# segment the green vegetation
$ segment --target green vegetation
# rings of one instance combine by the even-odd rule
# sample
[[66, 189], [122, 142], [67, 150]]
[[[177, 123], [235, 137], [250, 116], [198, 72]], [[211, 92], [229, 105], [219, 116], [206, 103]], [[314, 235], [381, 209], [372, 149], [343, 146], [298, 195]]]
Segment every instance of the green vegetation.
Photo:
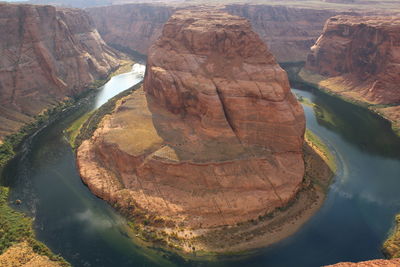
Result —
[[127, 96], [134, 90], [138, 89], [143, 84], [138, 82], [138, 84], [124, 91], [117, 95], [112, 98], [98, 109], [92, 113], [90, 115], [80, 127], [79, 133], [77, 135], [73, 144], [73, 147], [76, 148], [80, 146], [84, 140], [91, 138], [93, 134], [98, 127], [99, 124], [104, 116], [112, 113], [115, 108], [116, 102], [123, 97]]
[[61, 256], [55, 255], [44, 244], [40, 242], [35, 239], [35, 235], [32, 226], [32, 219], [26, 216], [22, 213], [14, 210], [8, 204], [8, 199], [9, 189], [5, 187], [0, 187], [0, 254], [1, 254], [10, 247], [15, 244], [25, 241], [32, 247], [34, 252], [48, 257], [50, 260], [55, 261], [62, 266], [72, 266], [64, 260]]
[[334, 173], [337, 169], [336, 162], [334, 157], [329, 149], [325, 143], [315, 134], [311, 131], [312, 130], [307, 129], [305, 134], [305, 138], [308, 143], [315, 149], [322, 154], [321, 156], [323, 157], [326, 163], [332, 171]]
[[72, 106], [77, 101], [74, 99], [70, 99], [68, 100], [57, 104], [51, 108], [44, 111], [40, 114], [34, 117], [34, 121], [23, 126], [17, 133], [9, 135], [4, 138], [3, 143], [0, 147], [0, 173], [9, 160], [13, 158], [19, 146], [26, 137], [32, 134], [48, 123], [58, 117], [59, 114], [66, 109]]
[[83, 124], [90, 118], [94, 111], [86, 113], [75, 121], [73, 123], [70, 127], [66, 129], [66, 133], [68, 134], [68, 139], [70, 144], [72, 148], [75, 148], [75, 141], [80, 132], [80, 130]]
[[[79, 135], [82, 128], [87, 120], [92, 117], [92, 116], [95, 111], [91, 111], [91, 112], [86, 113], [73, 122], [69, 128], [64, 131], [67, 133], [69, 141], [71, 147], [75, 149], [77, 147], [76, 144], [80, 145], [81, 141], [76, 143], [76, 139]], [[91, 85], [95, 88], [98, 88], [105, 84], [108, 81], [113, 77], [131, 71], [132, 67], [132, 65], [135, 63], [131, 60], [122, 60], [121, 63], [120, 67], [115, 70], [112, 74], [110, 74], [107, 80], [101, 80], [97, 81], [95, 85]], [[84, 127], [87, 128], [87, 126]]]
[[311, 103], [311, 100], [305, 97], [301, 96], [297, 96], [297, 100], [301, 103], [307, 106], [313, 107], [317, 107], [316, 106], [312, 101]]
[[[23, 126], [17, 133], [6, 136], [0, 145], [0, 175], [4, 167], [16, 154], [20, 145], [27, 137], [55, 120], [66, 110], [74, 106], [80, 100], [89, 96], [93, 95], [94, 90], [103, 85], [113, 76], [121, 73], [129, 69], [132, 65], [132, 61], [127, 60], [123, 62], [122, 67], [113, 72], [107, 79], [97, 80], [92, 83], [85, 91], [63, 102], [59, 102], [52, 107], [45, 110], [42, 113], [35, 116], [33, 121]], [[0, 187], [0, 254], [2, 254], [6, 249], [15, 244], [26, 240], [35, 253], [49, 257], [50, 260], [56, 261], [63, 266], [70, 266], [62, 257], [55, 255], [42, 243], [36, 240], [32, 224], [32, 219], [19, 212], [12, 209], [8, 204], [8, 197], [9, 189], [5, 187]], [[67, 130], [71, 140], [71, 144], [74, 143], [81, 127], [84, 123], [93, 113], [87, 113], [74, 122]]]
[[390, 235], [386, 241], [384, 242], [383, 247], [382, 249], [384, 254], [389, 258], [400, 258], [400, 214], [397, 214], [395, 218], [395, 226], [392, 230]]

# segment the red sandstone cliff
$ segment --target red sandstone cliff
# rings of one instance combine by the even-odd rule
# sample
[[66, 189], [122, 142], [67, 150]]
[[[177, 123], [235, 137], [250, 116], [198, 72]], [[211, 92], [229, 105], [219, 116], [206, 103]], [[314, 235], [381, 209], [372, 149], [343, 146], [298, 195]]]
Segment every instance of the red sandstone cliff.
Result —
[[377, 260], [373, 260], [356, 263], [346, 262], [339, 263], [337, 264], [326, 266], [327, 267], [383, 267], [381, 266], [388, 267], [396, 267], [400, 266], [400, 259], [385, 260], [379, 259]]
[[228, 13], [244, 17], [250, 21], [254, 29], [267, 44], [272, 54], [281, 62], [305, 61], [310, 47], [313, 45], [322, 32], [325, 21], [332, 16], [339, 13], [339, 11], [298, 8], [293, 8], [282, 6], [252, 5], [246, 5], [236, 4], [234, 5], [227, 5], [225, 9]]
[[379, 107], [378, 112], [396, 123], [400, 123], [400, 99], [400, 17], [369, 17], [337, 16], [329, 19], [325, 25], [324, 32], [312, 48], [307, 60], [306, 69], [311, 72], [320, 74], [320, 84], [328, 89], [351, 99], [371, 104], [385, 104], [389, 106], [383, 108]]
[[0, 136], [14, 132], [34, 116], [50, 105], [66, 97], [79, 93], [88, 85], [96, 79], [105, 78], [111, 69], [115, 68], [118, 64], [118, 57], [113, 50], [104, 43], [94, 26], [90, 18], [84, 11], [73, 9], [57, 9], [51, 6], [18, 5], [2, 3], [0, 7], [0, 122]]
[[[228, 5], [222, 9], [231, 14], [241, 16], [249, 19], [254, 29], [260, 36], [263, 41], [267, 43], [272, 53], [280, 62], [287, 61], [305, 61], [309, 48], [316, 40], [322, 31], [324, 23], [327, 19], [337, 13], [333, 11], [284, 7], [280, 6], [254, 5], [238, 5]], [[172, 14], [176, 8], [171, 6], [136, 4], [131, 4], [127, 5], [92, 8], [87, 9], [93, 18], [98, 29], [103, 38], [108, 44], [115, 45], [137, 51], [143, 54], [147, 54], [147, 50], [152, 43], [159, 37], [163, 25]]]
[[87, 10], [93, 19], [98, 30], [104, 40], [110, 45], [120, 48], [133, 50], [142, 54], [147, 54], [147, 51], [150, 46], [160, 35], [164, 24], [176, 9], [172, 7], [160, 4], [161, 5], [139, 4], [128, 4], [124, 5], [120, 5], [92, 8], [87, 9]]
[[112, 115], [105, 117], [91, 139], [83, 142], [77, 153], [78, 166], [83, 180], [95, 194], [121, 208], [138, 222], [145, 213], [150, 224], [164, 223], [163, 229], [178, 227], [203, 231], [212, 227], [231, 225], [257, 218], [285, 205], [294, 198], [301, 186], [304, 174], [304, 165], [302, 152], [305, 121], [302, 108], [290, 91], [287, 75], [279, 66], [260, 38], [251, 29], [250, 25], [245, 19], [211, 10], [201, 11], [181, 11], [172, 16], [165, 25], [161, 36], [150, 49], [143, 91], [139, 90], [121, 101]]

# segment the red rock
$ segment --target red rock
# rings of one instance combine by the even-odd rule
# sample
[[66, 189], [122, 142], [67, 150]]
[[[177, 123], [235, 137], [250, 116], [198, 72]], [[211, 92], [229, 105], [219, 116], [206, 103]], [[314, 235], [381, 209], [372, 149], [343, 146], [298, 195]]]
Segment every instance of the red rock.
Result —
[[[280, 62], [289, 61], [305, 61], [310, 47], [322, 32], [324, 22], [330, 17], [338, 13], [335, 11], [262, 5], [250, 5], [236, 4], [220, 7], [223, 11], [249, 19], [254, 29], [260, 36], [263, 41], [267, 43], [272, 53]], [[143, 54], [147, 54], [147, 50], [154, 41], [159, 37], [163, 25], [176, 9], [184, 8], [184, 6], [168, 6], [160, 4], [147, 5], [145, 4], [128, 4], [126, 5], [121, 5], [92, 8], [87, 9], [93, 18], [98, 29], [105, 41], [109, 44], [131, 49], [139, 52]]]
[[93, 19], [98, 30], [104, 40], [111, 45], [120, 48], [133, 50], [146, 55], [148, 49], [155, 40], [160, 36], [163, 25], [173, 13], [176, 8], [160, 4], [159, 5], [141, 4], [127, 4], [125, 5], [119, 5], [89, 8], [87, 10]]
[[360, 263], [344, 262], [332, 265], [326, 266], [329, 267], [383, 267], [381, 266], [390, 267], [396, 267], [400, 266], [400, 259], [385, 260], [379, 259], [378, 260], [374, 260], [359, 262]]
[[323, 9], [323, 4], [321, 3], [320, 9], [302, 8], [295, 8], [288, 6], [248, 5], [239, 4], [227, 5], [225, 9], [228, 13], [244, 17], [250, 21], [254, 29], [260, 36], [263, 41], [266, 42], [272, 54], [276, 57], [279, 62], [288, 62], [305, 61], [310, 47], [313, 45], [322, 32], [325, 21], [329, 18], [341, 12], [339, 11]]
[[[114, 113], [104, 119], [92, 138], [83, 142], [78, 150], [77, 159], [82, 179], [96, 195], [120, 207], [133, 216], [138, 209], [185, 228], [207, 228], [246, 221], [286, 205], [294, 197], [301, 186], [304, 173], [302, 150], [305, 121], [302, 108], [290, 91], [286, 74], [279, 66], [264, 44], [245, 19], [210, 10], [178, 12], [165, 24], [162, 35], [150, 49], [143, 91], [138, 91], [121, 101]], [[137, 207], [132, 211], [131, 205]]]
[[399, 86], [400, 80], [400, 17], [391, 17], [365, 16], [361, 17], [347, 16], [335, 16], [328, 20], [324, 28], [324, 32], [312, 48], [307, 60], [306, 69], [312, 72], [322, 75], [320, 84], [325, 88], [345, 97], [370, 104], [386, 104], [394, 107], [389, 108], [380, 106], [372, 107], [394, 123], [394, 127], [400, 124], [399, 115], [396, 111], [400, 100], [400, 90]]
[[118, 55], [104, 43], [94, 26], [90, 18], [84, 11], [75, 9], [60, 9], [50, 6], [18, 5], [1, 3], [0, 8], [0, 108], [0, 137], [16, 131], [20, 126], [29, 121], [37, 114], [47, 107], [68, 96], [72, 96], [82, 91], [88, 85], [96, 79], [105, 78], [110, 71], [118, 65]]
[[307, 69], [329, 77], [342, 76], [349, 84], [349, 89], [358, 92], [359, 98], [369, 103], [387, 104], [400, 102], [400, 91], [398, 87], [400, 80], [400, 17], [365, 17], [337, 16], [328, 20], [324, 28], [324, 32], [313, 47], [307, 61]]

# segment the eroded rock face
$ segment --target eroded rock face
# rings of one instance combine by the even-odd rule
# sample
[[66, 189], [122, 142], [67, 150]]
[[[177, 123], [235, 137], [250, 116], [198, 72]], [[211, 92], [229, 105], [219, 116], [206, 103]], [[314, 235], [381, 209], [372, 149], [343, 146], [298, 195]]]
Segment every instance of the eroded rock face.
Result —
[[344, 16], [335, 16], [328, 20], [324, 28], [324, 32], [312, 48], [307, 60], [306, 70], [321, 75], [318, 84], [324, 88], [347, 98], [369, 104], [370, 108], [392, 122], [393, 129], [400, 133], [400, 89], [399, 85], [400, 81], [400, 20], [399, 16], [376, 17], [366, 16], [362, 17]]
[[[310, 47], [314, 44], [316, 40], [322, 32], [323, 26], [326, 20], [337, 13], [336, 11], [284, 7], [280, 6], [254, 5], [244, 5], [238, 4], [221, 7], [222, 10], [231, 14], [248, 18], [254, 29], [260, 36], [263, 41], [267, 43], [272, 53], [279, 62], [292, 61], [305, 61]], [[100, 7], [87, 9], [92, 16], [101, 35], [108, 44], [115, 45], [137, 51], [143, 54], [147, 54], [147, 51], [151, 44], [160, 36], [163, 25], [177, 8], [163, 5], [127, 4], [128, 5]], [[179, 9], [184, 7], [178, 6]]]
[[106, 117], [91, 139], [84, 141], [78, 150], [78, 164], [82, 178], [94, 193], [134, 216], [140, 211], [151, 215], [153, 222], [167, 222], [171, 225], [199, 229], [232, 224], [256, 218], [288, 203], [295, 196], [301, 185], [304, 173], [302, 150], [305, 121], [302, 108], [290, 91], [287, 77], [258, 35], [252, 31], [250, 25], [245, 19], [212, 10], [200, 11], [180, 11], [170, 18], [164, 27], [162, 35], [150, 49], [144, 87], [119, 103], [112, 116]]
[[[291, 93], [286, 73], [282, 70], [257, 34], [252, 31], [249, 23], [244, 19], [223, 13], [213, 13], [207, 16], [202, 12], [179, 12], [165, 24], [161, 38], [150, 49], [144, 87], [147, 94], [152, 96], [158, 105], [192, 123], [199, 123], [195, 127], [197, 132], [210, 136], [236, 139], [240, 144], [255, 153], [266, 151], [279, 153], [291, 151], [299, 154], [302, 148], [304, 125], [304, 113]], [[198, 20], [189, 18], [192, 16], [201, 16]]]
[[377, 260], [373, 260], [356, 263], [346, 262], [336, 264], [327, 266], [325, 267], [383, 267], [381, 266], [390, 267], [395, 267], [400, 266], [400, 259], [385, 260], [379, 259]]
[[98, 30], [102, 37], [108, 44], [124, 49], [128, 49], [147, 55], [147, 50], [151, 45], [160, 35], [164, 24], [173, 13], [175, 8], [161, 4], [157, 5], [143, 4], [125, 4], [127, 5], [103, 6], [105, 7], [88, 8], [87, 10], [93, 19]]
[[2, 3], [0, 7], [0, 96], [0, 137], [16, 131], [25, 123], [30, 121], [32, 117], [50, 105], [68, 96], [74, 95], [80, 92], [88, 85], [96, 79], [105, 78], [112, 69], [118, 66], [118, 55], [104, 43], [94, 26], [90, 18], [84, 11], [73, 9], [57, 9], [51, 6], [18, 5]]
[[355, 98], [367, 102], [377, 104], [387, 104], [400, 103], [400, 90], [398, 85], [400, 82], [400, 17], [366, 17], [336, 16], [328, 20], [324, 28], [324, 32], [312, 48], [308, 58], [306, 68], [327, 77], [334, 77], [341, 76], [348, 87], [346, 91]]
[[254, 5], [244, 5], [237, 4], [225, 6], [226, 11], [231, 14], [241, 16], [249, 19], [254, 29], [267, 44], [272, 54], [276, 57], [279, 62], [286, 62], [305, 61], [310, 47], [313, 45], [322, 32], [325, 21], [334, 15], [340, 13], [337, 11], [300, 8], [293, 8], [282, 6]]

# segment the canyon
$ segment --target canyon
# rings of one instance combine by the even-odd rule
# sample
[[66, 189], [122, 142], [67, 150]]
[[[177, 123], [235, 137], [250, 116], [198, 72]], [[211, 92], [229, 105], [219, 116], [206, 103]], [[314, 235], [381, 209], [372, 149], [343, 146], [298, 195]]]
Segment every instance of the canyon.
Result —
[[[328, 18], [338, 13], [337, 11], [300, 8], [293, 8], [282, 6], [252, 5], [233, 4], [217, 7], [222, 11], [247, 18], [251, 23], [253, 28], [260, 36], [263, 41], [267, 43], [272, 54], [276, 57], [279, 62], [305, 61], [309, 48], [316, 40], [322, 31], [324, 23]], [[86, 9], [92, 17], [98, 30], [106, 42], [110, 45], [120, 49], [126, 49], [145, 54], [152, 43], [160, 36], [163, 25], [176, 10], [183, 9], [183, 5], [171, 6], [173, 5], [130, 4], [120, 5], [90, 8]]]
[[119, 65], [120, 53], [109, 47], [102, 39], [95, 28], [91, 18], [83, 10], [58, 8], [51, 6], [19, 5], [0, 3], [0, 10], [0, 55], [0, 138], [18, 131], [21, 126], [32, 121], [35, 116], [59, 102], [83, 92], [93, 82], [100, 79], [105, 79], [109, 73]]
[[398, 86], [400, 79], [400, 18], [396, 16], [365, 16], [361, 17], [347, 16], [336, 16], [329, 19], [326, 24], [322, 35], [311, 49], [305, 68], [300, 74], [304, 80], [311, 82], [332, 93], [367, 106], [385, 118], [391, 121], [395, 130], [400, 129], [400, 90]]
[[[287, 76], [263, 42], [245, 19], [212, 9], [177, 11], [164, 26], [161, 36], [149, 49], [146, 73], [143, 86], [118, 102], [113, 112], [105, 116], [91, 138], [83, 142], [77, 151], [77, 163], [82, 179], [93, 193], [110, 203], [134, 221], [137, 229], [154, 236], [171, 246], [189, 252], [201, 250], [207, 252], [237, 251], [260, 247], [283, 238], [284, 234], [277, 237], [265, 230], [263, 234], [243, 240], [242, 236], [246, 230], [260, 231], [252, 222], [265, 219], [270, 214], [291, 204], [297, 209], [304, 210], [307, 219], [318, 208], [323, 196], [312, 191], [302, 194], [301, 201], [296, 201], [304, 187], [305, 168], [303, 154], [305, 123], [303, 109], [291, 92]], [[290, 229], [280, 226], [292, 234], [306, 219], [297, 213], [298, 222], [290, 222]], [[226, 227], [237, 234], [228, 234], [223, 231]], [[329, 176], [330, 172], [322, 167], [321, 171]]]
[[[0, 33], [5, 37], [0, 39], [0, 138], [13, 133], [56, 104], [74, 97], [89, 89], [95, 81], [106, 79], [109, 73], [119, 66], [124, 52], [139, 56], [147, 56], [147, 68], [144, 84], [131, 94], [118, 100], [112, 112], [107, 112], [95, 131], [77, 150], [77, 165], [83, 181], [95, 195], [108, 202], [127, 218], [139, 244], [167, 247], [178, 253], [234, 253], [264, 247], [277, 242], [296, 232], [322, 205], [333, 171], [326, 164], [326, 154], [306, 137], [304, 111], [291, 92], [287, 76], [278, 63], [307, 63], [298, 75], [305, 82], [354, 103], [365, 106], [392, 122], [393, 129], [400, 133], [400, 93], [398, 88], [400, 73], [400, 21], [396, 9], [389, 10], [389, 1], [381, 1], [382, 8], [368, 12], [364, 9], [343, 9], [363, 1], [326, 0], [327, 6], [314, 7], [306, 1], [297, 1], [292, 7], [276, 5], [238, 4], [223, 3], [214, 8], [201, 5], [194, 10], [186, 9], [196, 2], [115, 5], [126, 1], [54, 1], [50, 2], [82, 7], [103, 6], [83, 10], [43, 6], [0, 4]], [[0, 255], [0, 264], [14, 264], [14, 259], [27, 264], [58, 265], [44, 256], [38, 256], [26, 243], [19, 243]], [[343, 262], [332, 266], [399, 266], [399, 259], [353, 263]], [[398, 225], [394, 234], [385, 244], [385, 256], [398, 257]], [[317, 104], [305, 101], [311, 105], [317, 110]], [[379, 2], [371, 1], [369, 8]]]

